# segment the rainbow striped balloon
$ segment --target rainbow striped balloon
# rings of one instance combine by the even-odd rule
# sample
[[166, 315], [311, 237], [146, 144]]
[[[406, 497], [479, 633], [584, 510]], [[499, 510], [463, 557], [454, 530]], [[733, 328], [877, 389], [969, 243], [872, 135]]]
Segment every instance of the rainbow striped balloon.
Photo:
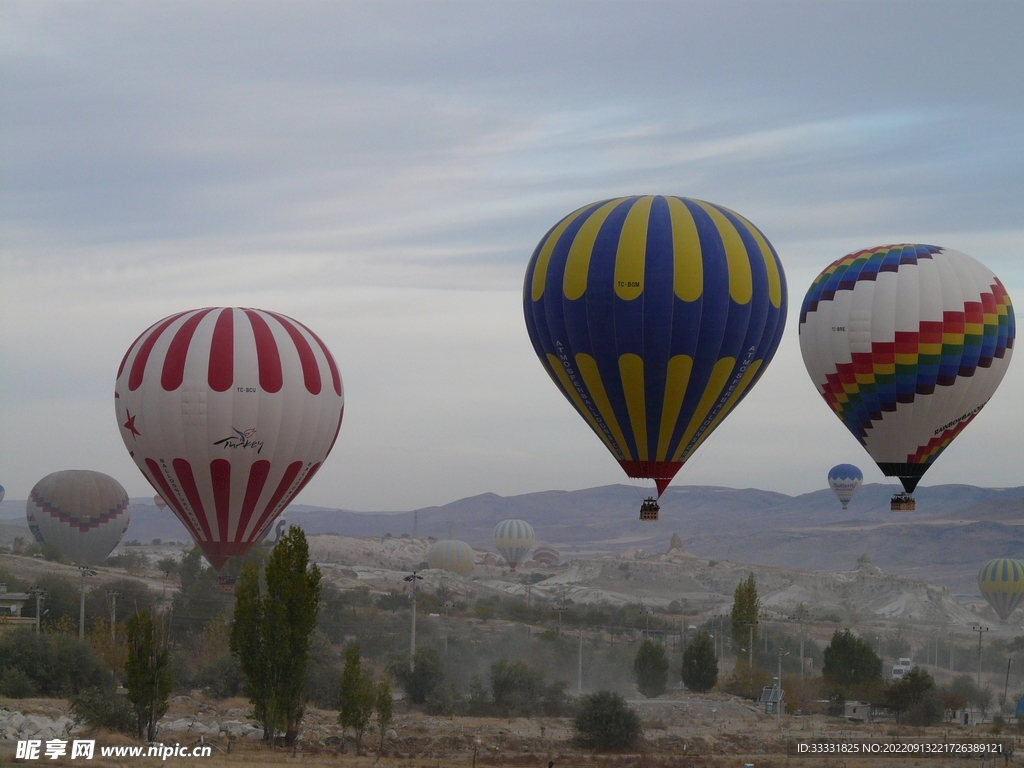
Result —
[[527, 328], [534, 349], [554, 383], [603, 442], [629, 477], [652, 479], [660, 495], [685, 462], [758, 381], [779, 345], [786, 319], [787, 287], [780, 260], [765, 236], [741, 215], [717, 205], [681, 197], [642, 196], [618, 198], [587, 205], [562, 219], [541, 239], [527, 267], [524, 288], [524, 308]]
[[1024, 600], [1024, 562], [1014, 559], [1003, 558], [991, 560], [983, 566], [978, 575], [978, 586], [981, 593], [1004, 622]]
[[802, 303], [799, 328], [801, 351], [809, 375], [826, 402], [887, 476], [898, 477], [909, 494], [940, 454], [977, 415], [993, 395], [1008, 367], [1015, 336], [1013, 306], [1000, 280], [984, 265], [963, 253], [931, 245], [908, 244], [884, 246], [855, 252], [832, 263], [815, 278]]

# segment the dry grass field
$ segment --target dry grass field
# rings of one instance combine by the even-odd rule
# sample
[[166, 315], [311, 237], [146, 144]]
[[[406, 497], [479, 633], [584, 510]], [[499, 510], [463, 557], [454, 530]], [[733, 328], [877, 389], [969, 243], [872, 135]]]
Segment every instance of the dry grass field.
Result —
[[[757, 711], [749, 702], [719, 694], [704, 696], [684, 696], [634, 703], [642, 718], [646, 738], [635, 752], [596, 754], [573, 744], [571, 721], [563, 718], [510, 718], [430, 717], [417, 712], [399, 712], [393, 724], [396, 735], [388, 737], [379, 763], [375, 751], [377, 733], [371, 732], [364, 737], [365, 755], [356, 755], [351, 737], [342, 745], [337, 736], [334, 712], [309, 709], [298, 748], [271, 748], [252, 738], [206, 739], [211, 748], [210, 757], [101, 757], [100, 746], [142, 746], [141, 742], [105, 732], [78, 735], [97, 739], [97, 751], [92, 761], [64, 758], [15, 761], [15, 743], [0, 740], [0, 764], [123, 766], [171, 765], [222, 768], [247, 766], [332, 766], [347, 768], [465, 768], [517, 768], [554, 766], [666, 768], [702, 767], [813, 768], [901, 768], [905, 766], [967, 766], [989, 768], [1023, 762], [991, 754], [984, 757], [863, 757], [796, 754], [797, 744], [823, 740], [848, 745], [903, 742], [941, 744], [973, 741], [1019, 748], [1019, 738], [1013, 733], [992, 734], [990, 727], [968, 728], [947, 725], [925, 729], [898, 727], [894, 723], [858, 724], [821, 716], [775, 718]], [[236, 717], [246, 706], [242, 699], [214, 703], [177, 701], [171, 709], [174, 716]], [[161, 735], [163, 743], [191, 748], [201, 743], [197, 734], [180, 731]], [[26, 709], [51, 712], [62, 708], [62, 701], [34, 700]], [[11, 707], [13, 700], [0, 700], [0, 706]]]

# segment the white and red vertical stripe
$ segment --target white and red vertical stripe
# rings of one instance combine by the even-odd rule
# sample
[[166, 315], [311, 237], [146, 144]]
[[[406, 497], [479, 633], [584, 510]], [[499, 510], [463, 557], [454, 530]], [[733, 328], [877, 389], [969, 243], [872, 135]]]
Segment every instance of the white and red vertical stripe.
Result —
[[253, 309], [209, 308], [174, 314], [146, 330], [130, 347], [119, 368], [114, 396], [121, 436], [143, 474], [174, 511], [218, 570], [229, 557], [244, 554], [317, 472], [337, 438], [344, 410], [343, 384], [337, 365], [324, 343], [304, 325], [277, 313]]

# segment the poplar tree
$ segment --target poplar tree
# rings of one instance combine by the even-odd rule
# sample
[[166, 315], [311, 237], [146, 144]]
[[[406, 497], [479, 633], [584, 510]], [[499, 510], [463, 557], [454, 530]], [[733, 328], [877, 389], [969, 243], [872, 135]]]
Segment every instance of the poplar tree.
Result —
[[750, 625], [758, 622], [760, 611], [760, 604], [756, 584], [753, 573], [750, 573], [747, 579], [739, 583], [734, 593], [734, 602], [731, 614], [731, 628], [733, 645], [738, 649], [750, 642]]
[[346, 649], [344, 666], [341, 678], [341, 705], [338, 720], [342, 728], [353, 728], [356, 738], [356, 754], [360, 754], [362, 736], [372, 716], [375, 703], [376, 691], [372, 677], [361, 669], [360, 648], [358, 644], [353, 643]]
[[148, 612], [137, 612], [129, 618], [126, 625], [127, 645], [127, 656], [125, 665], [127, 696], [135, 712], [138, 738], [144, 737], [150, 742], [154, 741], [157, 721], [167, 711], [172, 682], [169, 667], [169, 655], [166, 646], [162, 641], [162, 633]]
[[278, 732], [283, 732], [285, 745], [292, 745], [297, 737], [304, 712], [303, 691], [311, 636], [316, 625], [321, 587], [321, 573], [315, 564], [310, 565], [307, 540], [301, 528], [293, 525], [274, 547], [265, 569], [265, 588], [261, 590], [259, 564], [251, 562], [244, 565], [236, 585], [236, 602], [230, 642], [231, 651], [238, 659], [247, 680], [246, 691], [254, 708], [254, 718], [264, 727], [264, 742], [271, 743]]

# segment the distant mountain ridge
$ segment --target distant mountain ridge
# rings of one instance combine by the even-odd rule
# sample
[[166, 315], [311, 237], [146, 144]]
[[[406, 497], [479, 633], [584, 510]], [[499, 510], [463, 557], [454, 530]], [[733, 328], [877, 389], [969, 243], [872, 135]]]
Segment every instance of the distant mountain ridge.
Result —
[[[889, 500], [895, 486], [880, 484], [864, 485], [845, 512], [829, 489], [793, 496], [771, 491], [703, 486], [670, 487], [661, 498], [661, 519], [657, 522], [639, 522], [640, 493], [629, 485], [612, 485], [573, 491], [545, 491], [506, 497], [488, 493], [414, 511], [365, 513], [303, 505], [290, 505], [284, 516], [310, 533], [339, 533], [352, 536], [412, 535], [447, 539], [450, 523], [452, 536], [480, 549], [493, 550], [492, 529], [503, 518], [520, 518], [532, 523], [539, 543], [557, 547], [565, 557], [616, 554], [633, 547], [654, 551], [667, 551], [673, 533], [678, 533], [686, 551], [707, 559], [832, 572], [853, 569], [858, 556], [866, 552], [882, 570], [947, 585], [956, 592], [976, 593], [975, 578], [982, 564], [993, 557], [1024, 557], [1024, 487], [986, 488], [964, 485], [929, 486], [917, 489], [917, 513], [890, 513]], [[189, 541], [185, 530], [169, 510], [158, 512], [149, 499], [133, 499], [127, 539]], [[10, 505], [25, 503], [4, 500], [4, 518]]]

